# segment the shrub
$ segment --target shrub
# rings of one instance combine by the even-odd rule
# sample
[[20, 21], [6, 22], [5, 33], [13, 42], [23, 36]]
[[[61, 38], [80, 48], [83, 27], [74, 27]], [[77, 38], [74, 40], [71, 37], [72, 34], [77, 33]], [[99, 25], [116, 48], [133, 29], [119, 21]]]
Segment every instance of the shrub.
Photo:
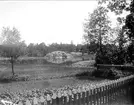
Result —
[[118, 70], [113, 67], [111, 69], [103, 70], [96, 70], [92, 72], [92, 76], [99, 77], [107, 79], [117, 79], [121, 77], [125, 76], [127, 75], [124, 75], [122, 71]]
[[118, 48], [112, 48], [114, 49], [110, 48], [103, 48], [102, 52], [98, 51], [96, 54], [96, 59], [95, 57], [96, 63], [97, 64], [118, 64], [118, 65], [120, 64], [124, 64], [128, 59], [127, 58], [127, 54], [125, 49], [124, 48], [121, 52]]
[[5, 75], [1, 77], [0, 80], [1, 83], [5, 83], [15, 81], [29, 81], [30, 80], [30, 76], [28, 75]]
[[90, 72], [86, 71], [76, 74], [76, 77], [86, 76], [90, 76], [92, 74]]

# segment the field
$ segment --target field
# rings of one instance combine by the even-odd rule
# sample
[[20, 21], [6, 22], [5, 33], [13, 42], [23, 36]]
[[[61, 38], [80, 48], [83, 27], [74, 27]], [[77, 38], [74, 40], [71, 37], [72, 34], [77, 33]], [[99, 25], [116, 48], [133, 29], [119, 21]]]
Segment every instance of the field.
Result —
[[[6, 89], [13, 91], [20, 90], [30, 89], [37, 88], [57, 87], [59, 87], [65, 85], [70, 85], [76, 83], [78, 83], [78, 80], [74, 79], [74, 75], [77, 73], [85, 71], [91, 71], [94, 69], [82, 68], [75, 68], [67, 67], [52, 65], [37, 65], [31, 64], [29, 65], [16, 65], [15, 68], [15, 73], [21, 77], [27, 77], [31, 79], [28, 81], [20, 81], [2, 82], [1, 80], [0, 87], [0, 92], [5, 91], [6, 91]], [[11, 74], [11, 69], [9, 64], [5, 70], [1, 72], [0, 77], [2, 78], [6, 76], [7, 77], [9, 77]], [[70, 81], [71, 78], [71, 83]]]
[[[33, 65], [32, 63], [26, 64], [18, 64], [16, 63], [14, 67], [15, 71], [15, 74], [19, 77], [17, 78], [21, 78], [21, 80], [15, 81], [9, 81], [3, 80], [1, 79], [11, 77], [12, 73], [11, 72], [11, 65], [9, 64], [1, 64], [0, 69], [0, 93], [4, 92], [5, 91], [15, 92], [18, 91], [30, 90], [36, 88], [40, 89], [49, 88], [57, 88], [62, 87], [66, 85], [72, 85], [81, 84], [86, 82], [90, 83], [91, 82], [97, 81], [96, 79], [94, 80], [80, 80], [75, 77], [75, 74], [85, 71], [91, 71], [95, 70], [93, 68], [89, 68], [89, 65], [88, 66], [88, 68], [80, 67], [80, 64], [85, 64], [85, 62], [86, 62], [86, 66], [90, 61], [81, 61], [82, 60], [82, 56], [78, 55], [77, 57], [75, 54], [73, 61], [74, 63], [71, 64], [66, 66], [65, 62], [64, 64], [57, 65], [59, 64], [45, 63], [35, 63], [35, 61]], [[85, 57], [87, 60], [87, 55]], [[75, 65], [75, 67], [72, 66]]]

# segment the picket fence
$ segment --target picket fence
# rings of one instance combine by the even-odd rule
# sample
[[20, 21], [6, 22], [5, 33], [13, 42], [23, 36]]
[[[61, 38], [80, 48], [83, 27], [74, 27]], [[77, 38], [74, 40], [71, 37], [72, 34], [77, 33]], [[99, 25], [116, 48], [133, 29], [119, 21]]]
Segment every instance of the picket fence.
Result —
[[[30, 98], [25, 99], [27, 100], [19, 101], [19, 102], [14, 104], [14, 105], [18, 104], [16, 105], [108, 105], [108, 104], [111, 100], [115, 100], [115, 97], [125, 91], [121, 90], [122, 87], [128, 85], [130, 85], [134, 79], [134, 75], [129, 76], [125, 77], [115, 80], [111, 80], [103, 83], [97, 84], [89, 88], [86, 88], [82, 90], [75, 90], [73, 93], [73, 94], [66, 93], [62, 95], [57, 95], [59, 96], [53, 95], [54, 96], [47, 95], [45, 99], [45, 96], [42, 96], [39, 98], [34, 97], [30, 99]], [[2, 100], [4, 104], [7, 105], [11, 105], [11, 102], [10, 104], [7, 102], [4, 103], [4, 101]], [[121, 91], [118, 91], [119, 90]]]

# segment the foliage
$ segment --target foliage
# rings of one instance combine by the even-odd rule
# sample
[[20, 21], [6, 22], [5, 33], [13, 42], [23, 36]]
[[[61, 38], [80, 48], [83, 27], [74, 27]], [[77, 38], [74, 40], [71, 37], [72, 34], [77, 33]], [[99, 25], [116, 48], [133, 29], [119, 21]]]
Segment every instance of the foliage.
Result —
[[67, 53], [63, 51], [53, 51], [55, 52], [48, 53], [45, 57], [45, 58], [48, 62], [55, 63], [59, 64], [67, 61], [72, 59], [73, 56], [72, 55]]
[[89, 76], [91, 76], [91, 72], [87, 71], [86, 71], [79, 73], [74, 76], [78, 77]]
[[4, 27], [2, 31], [2, 35], [1, 40], [2, 38], [2, 43], [0, 47], [1, 47], [1, 55], [5, 57], [14, 57], [12, 58], [16, 59], [20, 56], [21, 48], [21, 46], [25, 43], [20, 41], [21, 37], [20, 39], [20, 34], [18, 30], [15, 28], [11, 29], [7, 27], [7, 28]]
[[107, 35], [109, 30], [110, 30], [110, 21], [108, 15], [107, 16], [108, 11], [105, 7], [99, 6], [93, 11], [93, 13], [89, 15], [89, 19], [85, 22], [84, 26], [84, 30], [86, 34], [85, 36], [84, 36], [86, 40], [87, 40], [89, 44], [92, 43], [98, 43], [101, 47], [101, 44], [106, 42], [108, 37]]
[[96, 64], [124, 64], [126, 62], [126, 58], [127, 54], [125, 49], [119, 50], [119, 49], [116, 45], [112, 44], [108, 44], [102, 47], [104, 48], [102, 48], [103, 52], [101, 54], [99, 50], [96, 54]]
[[[28, 57], [26, 56], [31, 57], [43, 57], [48, 53], [55, 51], [61, 51], [70, 52], [68, 53], [73, 52], [80, 52], [82, 47], [83, 49], [84, 47], [84, 53], [88, 52], [87, 51], [87, 47], [86, 46], [88, 45], [77, 44], [79, 45], [69, 44], [61, 44], [53, 43], [49, 45], [47, 45], [43, 42], [38, 44], [31, 43], [27, 45], [26, 45], [25, 41], [21, 41], [20, 43], [19, 41], [19, 45], [14, 44], [14, 47], [18, 47], [16, 46], [20, 47], [20, 56], [23, 57]], [[3, 53], [1, 52], [0, 51], [0, 56], [5, 57]]]
[[[113, 89], [117, 91], [115, 88], [123, 85], [124, 87], [124, 83], [126, 84], [130, 83], [128, 84], [132, 83], [133, 76], [128, 76], [126, 77], [115, 80], [110, 80], [96, 81], [92, 83], [93, 82], [83, 83], [79, 83], [71, 85], [67, 85], [57, 88], [56, 87], [52, 88], [39, 89], [35, 88], [30, 90], [19, 91], [11, 92], [8, 90], [0, 94], [0, 99], [2, 99], [2, 101], [9, 102], [11, 104], [22, 104], [20, 105], [24, 104], [28, 105], [35, 104], [46, 104], [51, 102], [55, 104], [56, 104], [60, 103], [53, 100], [58, 99], [62, 99], [59, 101], [63, 101], [66, 104], [67, 101], [62, 100], [65, 98], [66, 100], [69, 96], [73, 96], [73, 97], [70, 97], [68, 101], [74, 99], [74, 97], [75, 96], [77, 96], [77, 94], [82, 94], [84, 91], [85, 93], [92, 90], [96, 92], [92, 94], [95, 95], [98, 93], [103, 93], [109, 91], [108, 87], [107, 89], [108, 84], [111, 88], [109, 89]], [[113, 87], [114, 84], [118, 85], [115, 87]], [[100, 90], [96, 90], [99, 88], [101, 88]], [[75, 97], [76, 100], [77, 97]], [[3, 104], [5, 102], [1, 103]], [[76, 102], [75, 100], [74, 103]], [[124, 94], [125, 96], [125, 93]], [[119, 95], [118, 96], [119, 98]], [[83, 99], [83, 96], [82, 97]]]
[[[132, 63], [132, 51], [130, 50], [129, 49], [132, 49], [132, 47], [130, 43], [134, 37], [133, 32], [134, 34], [134, 28], [133, 24], [134, 24], [133, 22], [134, 18], [133, 19], [134, 7], [134, 0], [129, 0], [131, 1], [127, 0], [99, 0], [98, 4], [101, 5], [105, 4], [104, 5], [105, 7], [112, 12], [113, 12], [118, 16], [117, 19], [119, 25], [120, 25], [118, 29], [118, 27], [113, 31], [116, 31], [117, 37], [115, 41], [114, 39], [114, 44], [117, 44], [118, 50], [117, 48], [114, 52], [116, 51], [116, 53], [110, 53], [113, 55], [109, 55], [108, 56], [108, 57], [112, 56], [111, 57], [113, 60], [114, 64], [124, 64], [125, 60], [131, 61]], [[120, 16], [125, 12], [128, 12], [127, 11], [131, 13], [125, 17]], [[101, 54], [99, 58], [102, 59], [103, 57], [102, 55]], [[129, 45], [130, 45], [129, 48], [128, 45]], [[128, 48], [128, 49], [127, 51], [127, 46]], [[115, 61], [118, 60], [118, 62]], [[105, 61], [100, 61], [103, 62]], [[104, 56], [105, 59], [104, 60], [106, 59]], [[107, 61], [109, 61], [108, 59]], [[99, 57], [99, 54], [98, 55]]]
[[131, 8], [129, 7], [130, 1], [133, 1], [131, 0], [98, 0], [99, 2], [97, 3], [102, 4], [106, 3], [104, 4], [106, 4], [108, 9], [115, 13], [117, 15], [118, 15], [122, 14], [125, 9], [127, 11]]
[[117, 79], [121, 77], [125, 76], [122, 71], [118, 70], [113, 67], [113, 68], [105, 70], [96, 70], [92, 72], [92, 76], [104, 78], [109, 79]]
[[133, 38], [134, 38], [134, 0], [132, 0], [130, 6], [129, 5], [130, 10], [130, 14], [128, 15], [127, 15], [125, 23], [125, 27], [128, 35], [130, 39]]
[[43, 57], [48, 53], [50, 53], [54, 51], [59, 51], [72, 52], [76, 51], [79, 52], [82, 46], [81, 44], [76, 45], [72, 44], [65, 44], [59, 43], [61, 44], [53, 43], [49, 45], [45, 45], [45, 43], [35, 44], [31, 43], [27, 46], [26, 50], [27, 49], [26, 55], [30, 57]]
[[29, 81], [30, 80], [30, 76], [28, 75], [12, 75], [14, 76], [10, 75], [5, 75], [1, 77], [0, 78], [0, 82], [3, 83], [9, 83], [15, 81], [19, 82], [20, 81]]
[[132, 61], [134, 64], [133, 59], [134, 61], [134, 54], [133, 56], [134, 52], [134, 41], [132, 41], [130, 45], [129, 45], [127, 50], [128, 56], [128, 60], [131, 64]]
[[20, 41], [21, 40], [19, 31], [15, 28], [11, 29], [7, 27], [7, 28], [4, 27], [2, 31], [2, 35], [1, 39], [2, 41], [2, 45], [0, 46], [1, 50], [1, 54], [2, 56], [10, 58], [10, 62], [12, 65], [12, 72], [14, 76], [14, 63], [16, 59], [20, 56], [22, 50], [21, 49], [22, 42], [21, 44]]
[[10, 45], [15, 44], [19, 44], [20, 40], [21, 40], [19, 31], [14, 27], [11, 29], [8, 27], [3, 27], [1, 35], [2, 35], [1, 38], [2, 44], [7, 45], [9, 45], [12, 44]]

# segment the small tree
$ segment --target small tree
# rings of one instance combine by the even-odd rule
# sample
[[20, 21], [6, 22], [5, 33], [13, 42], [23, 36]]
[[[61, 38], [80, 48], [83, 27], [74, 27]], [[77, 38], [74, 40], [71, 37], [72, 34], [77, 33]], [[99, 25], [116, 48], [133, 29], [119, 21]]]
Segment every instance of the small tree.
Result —
[[101, 56], [104, 57], [101, 55], [105, 55], [103, 53], [103, 44], [108, 42], [109, 33], [108, 35], [110, 28], [111, 30], [110, 26], [111, 20], [110, 22], [107, 12], [108, 14], [108, 10], [104, 7], [100, 5], [92, 12], [94, 13], [90, 14], [89, 18], [85, 24], [84, 23], [84, 27], [85, 25], [84, 30], [86, 34], [85, 37], [88, 43], [89, 41], [89, 44], [94, 43], [96, 43], [97, 44], [96, 59], [95, 58], [96, 62], [96, 63], [100, 63], [102, 59]]
[[0, 47], [1, 51], [1, 55], [4, 57], [6, 57], [10, 58], [10, 62], [12, 66], [12, 74], [14, 75], [15, 74], [14, 69], [14, 63], [16, 60], [20, 55], [22, 50], [21, 49], [20, 35], [19, 31], [15, 28], [12, 29], [8, 28], [3, 28], [2, 33], [2, 38], [1, 36], [2, 41], [2, 45]]
[[99, 6], [93, 11], [93, 13], [89, 15], [89, 19], [85, 22], [84, 26], [84, 30], [86, 34], [85, 37], [85, 38], [89, 44], [92, 43], [97, 43], [99, 48], [100, 52], [102, 52], [102, 43], [107, 41], [108, 35], [108, 33], [110, 29], [110, 21], [108, 15], [107, 16], [108, 11], [105, 7]]

